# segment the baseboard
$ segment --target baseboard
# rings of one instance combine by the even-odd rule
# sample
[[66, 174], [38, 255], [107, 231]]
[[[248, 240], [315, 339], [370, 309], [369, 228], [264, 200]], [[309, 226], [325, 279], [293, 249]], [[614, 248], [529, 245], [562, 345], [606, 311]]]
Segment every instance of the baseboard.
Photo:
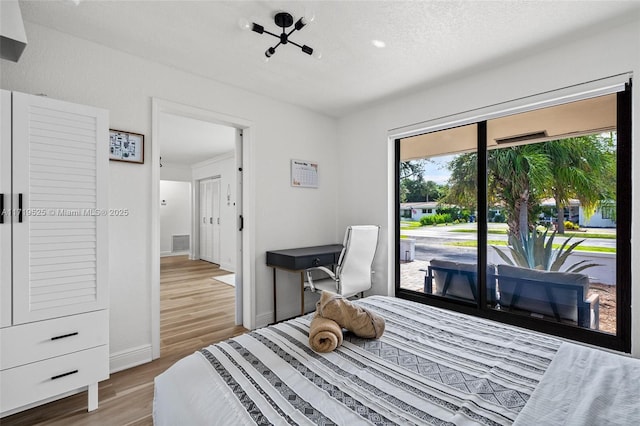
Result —
[[180, 256], [188, 255], [191, 257], [189, 251], [173, 252], [170, 251], [160, 252], [160, 257]]
[[152, 361], [152, 345], [144, 345], [135, 348], [111, 354], [110, 357], [110, 372], [111, 374]]
[[[293, 309], [287, 309], [287, 307], [279, 307], [278, 312], [278, 320], [281, 321], [284, 319], [300, 316], [300, 309], [299, 304]], [[273, 323], [273, 310], [256, 316], [256, 328], [260, 328], [268, 325]], [[315, 309], [317, 299], [307, 293], [305, 296], [305, 312], [308, 313], [313, 312]]]
[[230, 263], [221, 263], [220, 266], [220, 268], [230, 272], [233, 273], [235, 273], [235, 265], [234, 265]]

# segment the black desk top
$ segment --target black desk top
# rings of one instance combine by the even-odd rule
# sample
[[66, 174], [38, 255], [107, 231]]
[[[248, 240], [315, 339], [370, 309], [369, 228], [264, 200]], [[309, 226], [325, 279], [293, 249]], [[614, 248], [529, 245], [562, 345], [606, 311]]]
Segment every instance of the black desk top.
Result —
[[292, 256], [296, 257], [301, 256], [309, 256], [325, 254], [331, 254], [337, 252], [342, 252], [343, 244], [333, 244], [331, 245], [314, 246], [310, 247], [296, 248], [279, 250], [267, 251], [267, 254], [271, 253], [281, 255]]
[[342, 244], [327, 245], [289, 249], [269, 251], [266, 252], [266, 262], [268, 266], [277, 267], [287, 269], [294, 271], [301, 270], [316, 266], [337, 264], [341, 252], [343, 248]]

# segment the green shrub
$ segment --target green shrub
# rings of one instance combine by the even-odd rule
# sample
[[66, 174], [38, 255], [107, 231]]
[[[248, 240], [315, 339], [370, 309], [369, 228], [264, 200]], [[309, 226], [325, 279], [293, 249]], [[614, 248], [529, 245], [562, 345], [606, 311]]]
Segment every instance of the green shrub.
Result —
[[424, 216], [420, 218], [420, 223], [424, 226], [433, 224], [433, 216]]
[[579, 225], [574, 223], [570, 221], [564, 221], [564, 225], [565, 229], [574, 230], [579, 230]]
[[452, 218], [450, 214], [436, 214], [432, 215], [426, 216], [421, 217], [420, 222], [423, 226], [429, 225], [444, 224], [453, 222]]

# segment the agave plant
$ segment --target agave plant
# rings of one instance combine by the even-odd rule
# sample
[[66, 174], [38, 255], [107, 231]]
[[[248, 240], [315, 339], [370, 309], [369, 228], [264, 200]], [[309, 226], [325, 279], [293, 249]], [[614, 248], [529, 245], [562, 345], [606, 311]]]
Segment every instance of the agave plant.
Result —
[[[568, 245], [572, 237], [567, 238], [562, 245], [557, 249], [553, 249], [553, 242], [556, 232], [554, 231], [546, 242], [548, 229], [541, 233], [536, 230], [525, 233], [521, 233], [520, 239], [512, 234], [509, 235], [508, 246], [512, 259], [500, 248], [492, 246], [500, 257], [508, 264], [514, 266], [551, 271], [559, 271], [575, 248], [585, 240], [580, 240]], [[588, 260], [582, 260], [568, 267], [564, 272], [580, 272], [588, 268], [600, 265], [596, 263], [588, 263]]]

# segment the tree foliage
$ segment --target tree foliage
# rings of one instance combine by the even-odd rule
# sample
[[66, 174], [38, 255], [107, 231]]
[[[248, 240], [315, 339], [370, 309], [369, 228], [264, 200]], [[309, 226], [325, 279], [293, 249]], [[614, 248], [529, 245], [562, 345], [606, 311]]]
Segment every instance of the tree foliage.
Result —
[[578, 199], [586, 216], [590, 217], [603, 202], [609, 202], [616, 199], [616, 157], [615, 142], [611, 133], [609, 139], [592, 135], [553, 141], [541, 144], [541, 149], [550, 160], [550, 167], [549, 171], [552, 183], [545, 195], [555, 199], [558, 216], [558, 233], [564, 233], [564, 209], [569, 203], [569, 199]]
[[[559, 214], [560, 232], [563, 232], [564, 214], [563, 210], [571, 198], [578, 198], [586, 213], [590, 214], [600, 205], [615, 199], [616, 170], [615, 137], [612, 133], [607, 138], [597, 135], [584, 136], [553, 141], [513, 146], [487, 151], [487, 195], [489, 204], [503, 207], [510, 234], [518, 238], [533, 229], [535, 222], [534, 212], [542, 198], [555, 198]], [[451, 175], [449, 181], [449, 191], [443, 202], [475, 210], [477, 201], [477, 153], [468, 153], [456, 156], [449, 164]]]
[[427, 159], [423, 160], [413, 160], [400, 163], [400, 202], [438, 201], [447, 191], [446, 185], [440, 185], [431, 180], [425, 181], [424, 178], [425, 166], [430, 160]]

